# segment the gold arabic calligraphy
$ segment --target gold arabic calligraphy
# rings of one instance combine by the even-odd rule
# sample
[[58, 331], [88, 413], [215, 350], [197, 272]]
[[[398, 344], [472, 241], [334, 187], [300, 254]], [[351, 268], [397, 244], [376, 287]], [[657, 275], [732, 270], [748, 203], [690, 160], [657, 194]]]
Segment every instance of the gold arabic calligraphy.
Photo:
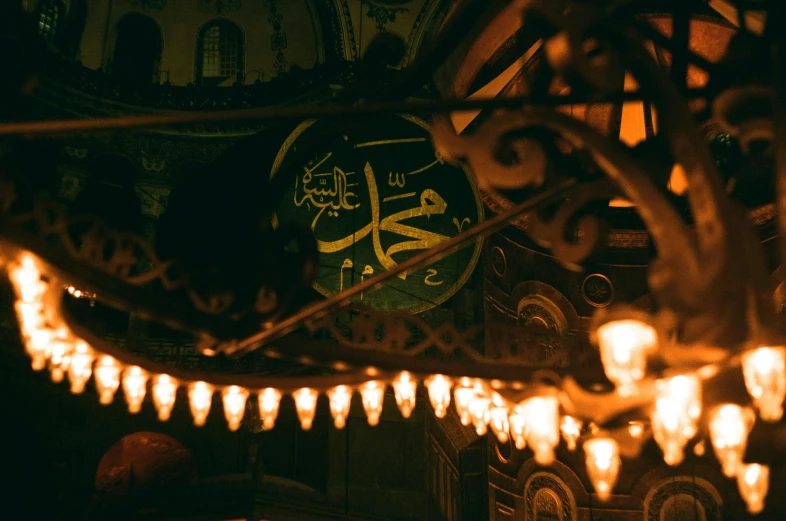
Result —
[[[445, 235], [428, 231], [402, 222], [413, 218], [444, 214], [448, 206], [445, 200], [433, 189], [425, 189], [419, 195], [419, 206], [394, 213], [386, 217], [381, 217], [379, 193], [374, 172], [370, 163], [366, 162], [363, 171], [368, 189], [371, 218], [369, 223], [350, 235], [334, 241], [317, 240], [318, 250], [323, 253], [332, 253], [342, 251], [371, 234], [375, 255], [384, 269], [390, 269], [396, 265], [393, 255], [406, 251], [428, 249], [447, 239]], [[305, 204], [310, 211], [312, 207], [319, 210], [312, 222], [310, 229], [314, 230], [326, 209], [329, 216], [337, 216], [340, 210], [352, 211], [361, 206], [355, 193], [349, 189], [357, 184], [348, 181], [355, 172], [346, 172], [335, 166], [330, 173], [314, 173], [331, 156], [329, 152], [324, 158], [312, 166], [304, 168], [305, 172], [296, 182], [293, 201], [297, 208]], [[442, 161], [438, 159], [425, 167], [406, 174], [389, 174], [389, 186], [404, 187], [406, 175], [424, 171]], [[386, 249], [381, 244], [380, 231], [392, 233], [411, 239], [398, 242]], [[383, 202], [417, 196], [416, 191], [383, 198]], [[343, 290], [343, 269], [352, 266], [346, 259], [342, 268], [340, 285]], [[398, 276], [405, 281], [407, 273], [403, 273]], [[368, 275], [368, 269], [367, 265], [363, 275]], [[302, 196], [298, 196], [299, 188]]]

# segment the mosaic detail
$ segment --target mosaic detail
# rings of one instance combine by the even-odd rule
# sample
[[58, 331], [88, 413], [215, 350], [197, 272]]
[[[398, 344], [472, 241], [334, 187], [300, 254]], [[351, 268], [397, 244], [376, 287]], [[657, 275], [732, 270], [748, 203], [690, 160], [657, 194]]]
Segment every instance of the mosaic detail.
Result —
[[366, 13], [366, 17], [374, 20], [377, 31], [384, 31], [386, 26], [390, 22], [395, 22], [397, 15], [408, 11], [408, 8], [399, 6], [409, 2], [389, 2], [377, 0], [362, 0], [362, 4], [366, 5], [368, 9]]
[[264, 4], [269, 10], [267, 19], [275, 33], [271, 37], [271, 50], [276, 51], [273, 67], [277, 74], [285, 73], [289, 67], [286, 57], [283, 51], [287, 48], [286, 32], [282, 31], [283, 25], [283, 15], [279, 9], [279, 0], [263, 0]]

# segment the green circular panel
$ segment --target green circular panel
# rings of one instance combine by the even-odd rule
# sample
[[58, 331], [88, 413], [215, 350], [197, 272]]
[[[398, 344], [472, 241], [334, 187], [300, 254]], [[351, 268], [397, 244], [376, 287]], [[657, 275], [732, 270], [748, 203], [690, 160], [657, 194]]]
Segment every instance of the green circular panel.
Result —
[[[427, 124], [413, 116], [378, 116], [371, 122], [356, 128], [318, 150], [300, 170], [277, 210], [276, 221], [297, 222], [310, 226], [317, 238], [320, 254], [315, 289], [325, 296], [334, 295], [476, 225], [483, 220], [483, 207], [471, 173], [443, 162], [436, 156], [430, 142]], [[465, 283], [477, 263], [483, 245], [478, 241], [437, 262], [388, 280], [385, 287], [362, 296], [362, 303], [378, 309], [422, 312], [448, 299]], [[288, 151], [296, 149], [300, 139], [329, 122], [321, 120], [310, 120], [297, 127], [284, 143], [276, 158], [271, 175], [275, 176]]]

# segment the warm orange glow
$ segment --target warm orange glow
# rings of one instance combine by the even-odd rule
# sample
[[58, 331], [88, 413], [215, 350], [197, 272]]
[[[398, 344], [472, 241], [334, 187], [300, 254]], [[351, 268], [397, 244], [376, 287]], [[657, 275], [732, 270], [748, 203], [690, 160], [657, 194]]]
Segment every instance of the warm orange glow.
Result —
[[444, 375], [432, 375], [423, 382], [427, 388], [431, 405], [437, 418], [444, 418], [450, 403], [451, 395], [452, 380]]
[[258, 393], [258, 401], [259, 413], [262, 420], [262, 426], [263, 430], [269, 430], [273, 428], [278, 414], [282, 393], [276, 389], [272, 388], [267, 388]]
[[95, 383], [99, 398], [100, 404], [107, 405], [111, 403], [120, 384], [120, 378], [121, 366], [113, 357], [106, 355], [102, 355], [98, 360], [94, 369]]
[[664, 454], [664, 461], [671, 466], [679, 465], [684, 460], [684, 448], [687, 443], [697, 432], [697, 423], [701, 413], [701, 386], [699, 380], [694, 376], [680, 375], [671, 378], [660, 380], [656, 383], [658, 395], [651, 419], [653, 435]]
[[297, 413], [301, 426], [304, 431], [307, 431], [311, 429], [315, 415], [318, 396], [318, 392], [316, 390], [309, 388], [301, 388], [294, 392], [292, 395], [294, 399]]
[[138, 413], [141, 409], [146, 393], [146, 385], [148, 378], [148, 373], [138, 366], [130, 366], [124, 371], [122, 383], [125, 396], [128, 405], [128, 409], [131, 414]]
[[328, 390], [327, 395], [329, 399], [329, 405], [332, 416], [334, 420], [334, 424], [337, 429], [341, 429], [345, 427], [347, 418], [349, 414], [350, 410], [352, 395], [352, 389], [345, 385], [340, 385]]
[[166, 421], [171, 417], [171, 413], [175, 403], [178, 384], [177, 380], [166, 374], [160, 374], [153, 379], [152, 392], [153, 401], [158, 413], [158, 419], [161, 421]]
[[749, 513], [754, 514], [760, 513], [764, 507], [764, 501], [767, 495], [769, 486], [769, 478], [770, 470], [768, 466], [752, 463], [753, 464], [741, 465], [738, 468], [737, 479], [738, 489], [747, 506]]
[[90, 378], [92, 374], [92, 367], [94, 356], [92, 348], [82, 340], [76, 342], [74, 351], [71, 355], [71, 360], [68, 369], [68, 375], [70, 383], [70, 389], [72, 393], [79, 394], [83, 392], [87, 382]]
[[190, 383], [188, 391], [189, 404], [195, 426], [199, 427], [204, 426], [212, 405], [212, 397], [214, 390], [213, 386], [203, 381]]
[[763, 347], [744, 353], [742, 361], [743, 375], [747, 390], [752, 398], [762, 420], [768, 422], [777, 422], [783, 417], [783, 402], [786, 395], [786, 348], [780, 347]]
[[580, 420], [566, 414], [561, 421], [560, 428], [562, 435], [566, 442], [568, 450], [573, 451], [576, 449], [578, 439], [581, 435], [581, 430], [584, 423]]
[[510, 431], [509, 416], [510, 412], [508, 407], [503, 398], [497, 393], [493, 393], [491, 406], [489, 412], [489, 425], [492, 431], [500, 443], [506, 443], [509, 439], [509, 429]]
[[235, 432], [239, 429], [243, 419], [245, 411], [247, 399], [250, 393], [244, 388], [234, 385], [225, 388], [222, 392], [222, 400], [226, 419], [230, 430]]
[[470, 403], [475, 394], [473, 381], [469, 378], [464, 377], [460, 379], [459, 383], [454, 388], [454, 404], [462, 425], [466, 426], [470, 425], [472, 421], [469, 409]]
[[560, 440], [559, 423], [559, 403], [556, 396], [538, 396], [523, 401], [520, 405], [521, 409], [520, 413], [524, 416], [525, 423], [529, 428], [527, 439], [528, 444], [532, 448], [536, 462], [541, 465], [550, 465], [554, 459], [554, 451]]
[[597, 337], [601, 358], [606, 375], [617, 387], [618, 393], [622, 396], [633, 396], [637, 391], [637, 383], [644, 378], [646, 371], [648, 354], [657, 346], [657, 334], [653, 327], [639, 320], [632, 319], [609, 321], [597, 328]]
[[396, 402], [401, 413], [404, 418], [409, 418], [416, 405], [417, 381], [408, 371], [403, 371], [395, 378], [392, 384]]
[[368, 424], [372, 426], [378, 425], [383, 407], [385, 383], [381, 381], [374, 380], [362, 384], [359, 388], [362, 400], [362, 404], [367, 417]]
[[585, 442], [583, 446], [586, 456], [586, 466], [588, 474], [598, 496], [601, 501], [607, 501], [617, 481], [621, 464], [617, 442], [610, 438], [594, 438]]
[[724, 404], [713, 409], [710, 415], [709, 428], [711, 439], [715, 453], [722, 466], [724, 474], [728, 477], [733, 477], [737, 471], [737, 467], [741, 464], [747, 443], [747, 438], [755, 420], [755, 415], [752, 410], [733, 404]]

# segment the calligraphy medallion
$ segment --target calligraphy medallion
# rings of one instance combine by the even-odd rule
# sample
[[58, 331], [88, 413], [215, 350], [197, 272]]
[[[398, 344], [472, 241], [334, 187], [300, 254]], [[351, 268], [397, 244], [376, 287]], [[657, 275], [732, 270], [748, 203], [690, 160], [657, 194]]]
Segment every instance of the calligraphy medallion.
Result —
[[[318, 149], [297, 174], [295, 181], [285, 194], [276, 212], [275, 222], [298, 222], [310, 226], [316, 237], [320, 254], [319, 265], [314, 288], [325, 296], [335, 295], [483, 221], [483, 208], [473, 176], [469, 171], [447, 164], [437, 157], [431, 145], [427, 123], [412, 116], [390, 115], [380, 117], [370, 124], [355, 128], [336, 140]], [[388, 280], [383, 288], [359, 297], [362, 304], [383, 310], [404, 310], [417, 313], [438, 305], [454, 294], [467, 281], [481, 255], [481, 239], [443, 259]], [[309, 120], [297, 127], [287, 139], [277, 155], [271, 174], [275, 176], [287, 153], [311, 132], [330, 122], [321, 120]]]

